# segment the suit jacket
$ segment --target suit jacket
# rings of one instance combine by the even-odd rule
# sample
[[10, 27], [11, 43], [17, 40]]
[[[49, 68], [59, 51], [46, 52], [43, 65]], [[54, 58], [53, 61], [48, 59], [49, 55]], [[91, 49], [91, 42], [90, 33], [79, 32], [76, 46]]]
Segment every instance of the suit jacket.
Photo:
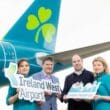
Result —
[[[83, 82], [85, 84], [89, 82], [93, 82], [94, 80], [93, 74], [89, 71], [88, 72], [85, 68], [82, 72], [82, 74], [78, 75], [74, 73], [76, 72], [74, 72], [66, 77], [64, 87], [62, 94], [61, 102], [62, 100], [63, 102], [63, 96], [67, 94], [72, 85], [73, 84], [77, 82]], [[68, 110], [91, 110], [92, 109], [90, 104], [87, 102], [83, 100], [78, 101], [72, 100], [74, 99], [70, 99], [66, 102], [68, 102]]]
[[[57, 97], [55, 93], [51, 93], [53, 94], [49, 96], [45, 95], [45, 96], [46, 101], [42, 104], [37, 106], [39, 106], [39, 109], [37, 110], [57, 110], [57, 104], [56, 99]], [[33, 78], [33, 79], [37, 80], [41, 80], [46, 79], [47, 80], [45, 77], [45, 73], [42, 71], [38, 73], [36, 73], [32, 76]], [[50, 77], [52, 82], [55, 83], [59, 83], [58, 77], [57, 79], [55, 76], [51, 75]]]

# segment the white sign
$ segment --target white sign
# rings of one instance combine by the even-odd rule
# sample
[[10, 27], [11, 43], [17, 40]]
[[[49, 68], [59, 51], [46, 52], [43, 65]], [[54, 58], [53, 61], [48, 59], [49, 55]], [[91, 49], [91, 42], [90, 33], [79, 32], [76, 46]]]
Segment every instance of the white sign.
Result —
[[66, 96], [66, 98], [79, 99], [93, 99], [93, 97], [94, 97], [96, 93], [98, 88], [99, 88], [100, 83], [99, 83], [95, 81], [92, 85], [92, 83], [88, 83], [84, 86], [82, 82], [73, 84], [68, 93]]
[[9, 67], [7, 68], [5, 68], [5, 75], [9, 80], [12, 87], [15, 88], [19, 89], [19, 99], [22, 99], [32, 101], [30, 102], [37, 101], [45, 101], [45, 91], [53, 93], [59, 93], [60, 89], [59, 83], [55, 83], [55, 84], [50, 81], [45, 80], [41, 80], [41, 81], [33, 79], [32, 77], [28, 78], [25, 78], [23, 75], [17, 74], [17, 64], [15, 63], [10, 63]]

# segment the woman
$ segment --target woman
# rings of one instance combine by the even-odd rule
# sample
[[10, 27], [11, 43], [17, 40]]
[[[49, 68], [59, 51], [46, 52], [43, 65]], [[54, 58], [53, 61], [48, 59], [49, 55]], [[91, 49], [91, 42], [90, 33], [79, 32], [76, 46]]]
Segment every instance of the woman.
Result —
[[96, 76], [96, 80], [99, 82], [101, 82], [101, 83], [98, 89], [97, 94], [94, 98], [93, 109], [94, 110], [110, 110], [110, 77], [108, 69], [108, 66], [105, 60], [101, 57], [98, 57], [94, 59], [93, 62], [93, 69]]
[[[7, 97], [6, 102], [8, 105], [13, 104], [13, 110], [37, 110], [37, 106], [35, 102], [32, 102], [32, 103], [28, 101], [21, 99], [23, 100], [18, 99], [19, 89], [14, 88], [10, 87], [9, 88]], [[20, 74], [24, 75], [24, 77], [28, 76], [29, 70], [30, 70], [30, 66], [27, 60], [25, 59], [21, 59], [18, 63], [18, 74]]]

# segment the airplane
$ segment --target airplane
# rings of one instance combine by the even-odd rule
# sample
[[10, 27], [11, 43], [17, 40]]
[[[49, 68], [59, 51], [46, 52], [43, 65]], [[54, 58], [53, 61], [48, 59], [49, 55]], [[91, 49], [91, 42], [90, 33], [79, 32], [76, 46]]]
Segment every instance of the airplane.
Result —
[[0, 43], [0, 87], [4, 86], [9, 83], [8, 79], [4, 76], [4, 68], [6, 68], [8, 67], [10, 62], [15, 62], [16, 64], [18, 60], [22, 58], [27, 58], [29, 61], [31, 68], [30, 75], [31, 75], [41, 70], [41, 68], [40, 64], [42, 60], [45, 56], [50, 56], [54, 57], [55, 61], [55, 65], [54, 72], [59, 71], [66, 68], [71, 67], [71, 58], [73, 53], [77, 53], [79, 54], [84, 58], [100, 53], [106, 51], [110, 49], [110, 42], [104, 42], [102, 43], [84, 47], [72, 50], [56, 53], [55, 54], [55, 49], [57, 34], [58, 23], [60, 6], [61, 2], [60, 0], [49, 1], [47, 0], [43, 1], [39, 0], [34, 0], [33, 2], [24, 13], [12, 27], [6, 34], [2, 39]]
[[41, 68], [37, 62], [37, 56], [43, 54], [49, 54], [54, 53], [54, 51], [56, 40], [56, 36], [58, 24], [59, 12], [61, 0], [49, 0], [51, 1], [45, 0], [33, 0], [33, 1], [23, 14], [16, 22], [6, 34], [2, 38], [0, 44], [0, 62], [1, 60], [0, 67], [0, 86], [8, 82], [4, 75], [4, 68], [6, 68], [8, 67], [10, 62], [16, 62], [20, 59], [22, 58], [26, 58], [29, 59], [29, 62], [31, 66], [31, 70], [33, 70], [29, 72], [32, 73], [39, 71]]

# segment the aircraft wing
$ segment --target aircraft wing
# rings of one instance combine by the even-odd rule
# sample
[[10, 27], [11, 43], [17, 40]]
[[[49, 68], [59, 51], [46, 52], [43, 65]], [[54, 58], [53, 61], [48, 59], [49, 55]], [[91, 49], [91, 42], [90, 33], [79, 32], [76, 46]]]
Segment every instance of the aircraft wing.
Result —
[[[48, 56], [52, 56], [55, 60], [55, 65], [56, 63], [55, 67], [55, 71], [58, 71], [66, 68], [71, 66], [71, 62], [72, 56], [74, 53], [78, 53], [82, 58], [86, 58], [97, 54], [102, 52], [110, 50], [110, 42], [105, 42], [103, 43], [97, 44], [84, 47], [76, 49], [71, 50], [58, 53], [50, 55]], [[45, 57], [40, 58], [42, 59]]]

